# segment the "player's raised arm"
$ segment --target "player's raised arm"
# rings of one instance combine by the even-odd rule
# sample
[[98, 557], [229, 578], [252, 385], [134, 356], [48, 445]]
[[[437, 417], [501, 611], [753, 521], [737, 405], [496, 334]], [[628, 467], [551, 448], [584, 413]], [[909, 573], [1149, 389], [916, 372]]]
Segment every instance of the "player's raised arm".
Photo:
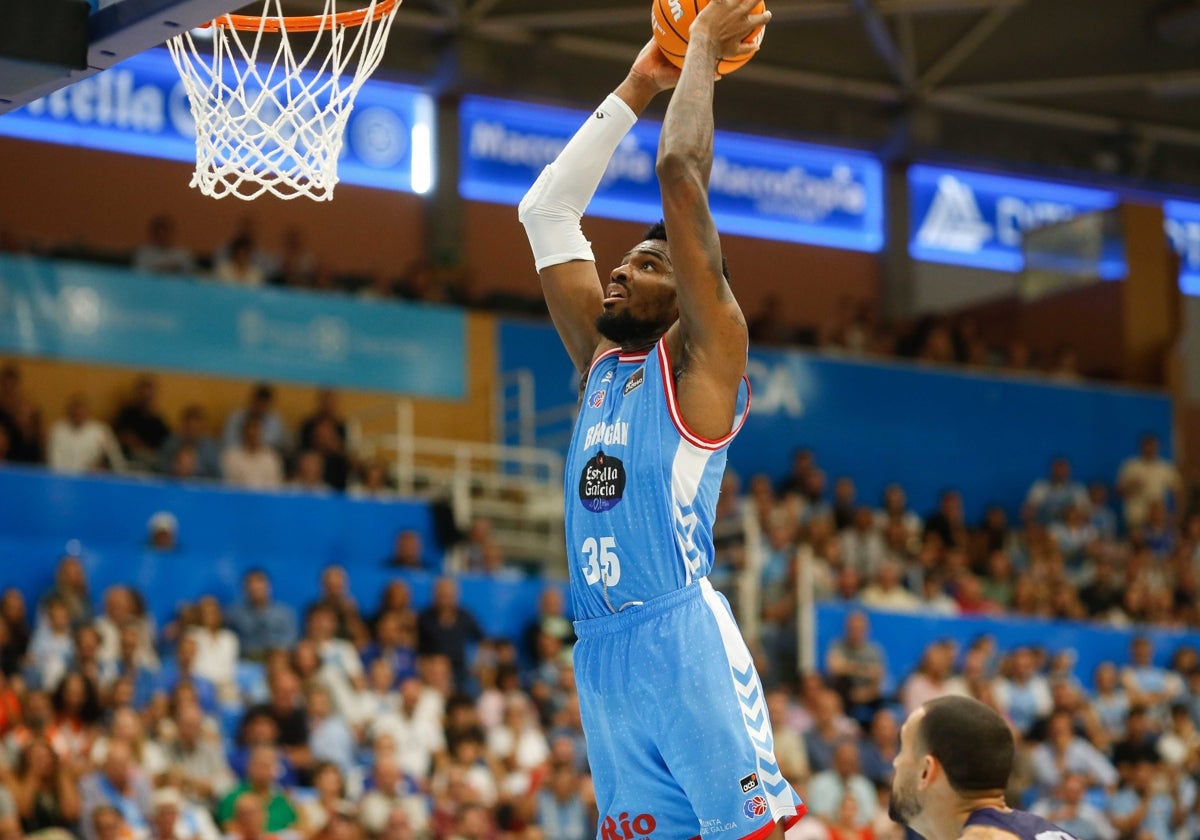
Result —
[[596, 109], [552, 164], [546, 167], [520, 203], [519, 216], [531, 244], [550, 314], [571, 359], [580, 371], [586, 371], [603, 339], [595, 329], [595, 318], [602, 310], [603, 292], [591, 248], [580, 227], [580, 221], [617, 146], [655, 95], [674, 86], [679, 71], [667, 62], [652, 41], [642, 49], [623, 83]]
[[[745, 367], [747, 335], [744, 319], [723, 275], [721, 247], [708, 204], [708, 184], [713, 158], [713, 124], [712, 103], [716, 68], [722, 56], [742, 55], [758, 48], [742, 42], [754, 29], [770, 20], [770, 13], [750, 14], [757, 0], [712, 0], [692, 23], [683, 71], [669, 105], [660, 139], [657, 169], [662, 193], [664, 216], [677, 290], [681, 335], [689, 378], [697, 371], [704, 381], [696, 384], [715, 387], [728, 405], [728, 420], [732, 419], [732, 402]], [[680, 398], [686, 397], [681, 380]]]

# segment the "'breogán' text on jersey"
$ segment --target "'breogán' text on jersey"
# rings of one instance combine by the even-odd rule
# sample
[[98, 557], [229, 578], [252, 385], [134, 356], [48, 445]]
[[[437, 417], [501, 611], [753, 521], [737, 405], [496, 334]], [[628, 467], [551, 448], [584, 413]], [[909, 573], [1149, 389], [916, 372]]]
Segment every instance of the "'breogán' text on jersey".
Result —
[[713, 560], [712, 530], [728, 445], [739, 429], [749, 408], [749, 388], [744, 378], [739, 389], [737, 414], [732, 432], [717, 441], [701, 438], [687, 428], [679, 412], [666, 344], [661, 340], [649, 353], [628, 354], [613, 350], [596, 358], [590, 369], [565, 467], [566, 502], [565, 526], [575, 620], [597, 618], [681, 588], [710, 572]]

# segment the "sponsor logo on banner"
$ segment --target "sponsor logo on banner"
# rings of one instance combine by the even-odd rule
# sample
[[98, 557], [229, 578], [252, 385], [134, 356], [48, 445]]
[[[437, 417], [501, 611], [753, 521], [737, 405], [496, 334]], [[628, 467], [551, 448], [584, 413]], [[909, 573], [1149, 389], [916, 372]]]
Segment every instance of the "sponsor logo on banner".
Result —
[[[196, 161], [195, 126], [184, 87], [167, 50], [152, 50], [124, 59], [120, 64], [66, 86], [11, 112], [0, 123], [0, 136], [72, 145], [177, 161]], [[341, 183], [412, 192], [411, 169], [413, 131], [418, 125], [427, 126], [432, 118], [432, 100], [415, 88], [377, 80], [367, 80], [360, 91], [354, 111], [347, 120], [338, 173]], [[264, 121], [268, 122], [279, 110], [270, 104], [264, 106]]]
[[594, 513], [604, 512], [613, 508], [621, 501], [626, 483], [626, 474], [622, 461], [601, 451], [586, 462], [579, 479], [579, 496], [584, 508]]
[[750, 382], [753, 395], [752, 416], [764, 416], [781, 415], [792, 418], [800, 418], [804, 413], [804, 405], [792, 367], [785, 361], [772, 361], [751, 355], [746, 364], [746, 375]]
[[[1011, 272], [1024, 268], [1023, 240], [1026, 231], [1115, 207], [1120, 198], [1115, 191], [964, 170], [952, 170], [918, 164], [909, 168], [910, 213], [913, 223], [909, 249], [916, 259], [960, 264]], [[1105, 278], [1123, 274], [1123, 259], [1116, 253], [1102, 257], [1099, 271]]]
[[759, 786], [757, 773], [752, 773], [744, 777], [740, 781], [740, 786], [743, 793], [748, 793]]
[[[712, 212], [722, 232], [876, 252], [884, 246], [883, 171], [879, 161], [862, 152], [719, 131], [714, 138], [714, 156], [708, 191]], [[463, 161], [459, 192], [468, 199], [517, 204], [544, 166], [552, 162], [585, 118], [582, 113], [509, 101], [466, 96], [461, 111]], [[653, 166], [661, 125], [643, 119], [623, 138], [605, 171], [598, 190], [589, 206], [589, 214], [640, 222], [661, 213], [661, 198]]]
[[630, 376], [625, 385], [623, 391], [623, 396], [626, 396], [644, 383], [645, 372], [645, 368], [641, 367]]
[[742, 810], [746, 817], [751, 819], [764, 816], [767, 813], [768, 807], [766, 800], [762, 795], [757, 795], [745, 801]]
[[656, 820], [651, 814], [639, 814], [632, 817], [627, 813], [622, 813], [615, 819], [611, 816], [605, 816], [600, 825], [600, 834], [601, 840], [632, 840], [651, 836], [656, 828]]
[[972, 253], [977, 252], [992, 236], [992, 226], [984, 221], [974, 193], [970, 187], [951, 175], [944, 175], [939, 180], [935, 197], [917, 235], [918, 242], [924, 245], [954, 251]]

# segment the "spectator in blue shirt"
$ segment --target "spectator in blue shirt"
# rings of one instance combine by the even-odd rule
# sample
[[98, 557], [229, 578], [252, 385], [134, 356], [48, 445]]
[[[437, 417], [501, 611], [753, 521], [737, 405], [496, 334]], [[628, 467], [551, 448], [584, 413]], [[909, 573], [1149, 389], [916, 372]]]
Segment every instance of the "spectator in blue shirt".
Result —
[[1172, 796], [1156, 778], [1157, 768], [1151, 761], [1144, 759], [1137, 762], [1132, 768], [1129, 780], [1110, 800], [1108, 809], [1112, 824], [1125, 837], [1143, 838], [1147, 837], [1156, 840], [1171, 840], [1174, 836], [1174, 829], [1182, 820], [1183, 815], [1177, 814]]
[[1070, 461], [1064, 457], [1057, 457], [1051, 462], [1049, 477], [1034, 481], [1028, 492], [1025, 504], [1025, 513], [1045, 525], [1062, 520], [1068, 508], [1075, 506], [1085, 508], [1088, 501], [1088, 494], [1083, 484], [1072, 480]]
[[233, 411], [227, 418], [222, 438], [224, 448], [236, 447], [240, 444], [242, 437], [242, 429], [246, 420], [251, 417], [258, 419], [261, 425], [262, 443], [280, 452], [286, 448], [287, 440], [286, 429], [280, 416], [274, 408], [274, 391], [271, 385], [261, 382], [253, 390], [248, 404]]
[[227, 622], [238, 636], [243, 657], [254, 660], [262, 660], [271, 650], [290, 649], [298, 639], [297, 620], [295, 612], [290, 606], [271, 600], [271, 586], [266, 571], [255, 569], [247, 572], [243, 580], [244, 603], [231, 605], [226, 613]]
[[218, 713], [218, 700], [216, 686], [209, 680], [194, 672], [194, 665], [198, 649], [196, 639], [191, 636], [185, 636], [179, 640], [174, 660], [165, 664], [160, 671], [157, 688], [164, 694], [171, 695], [182, 681], [190, 683], [195, 691], [198, 703], [207, 714], [214, 715]]
[[1091, 523], [1096, 529], [1102, 539], [1111, 540], [1115, 538], [1118, 530], [1118, 521], [1116, 513], [1108, 504], [1108, 487], [1103, 481], [1095, 481], [1088, 486], [1088, 507]]
[[1030, 812], [1049, 820], [1079, 840], [1117, 840], [1118, 833], [1102, 810], [1086, 800], [1087, 786], [1084, 776], [1067, 772], [1053, 796], [1037, 800]]
[[172, 468], [177, 454], [181, 449], [190, 448], [194, 453], [195, 460], [194, 477], [209, 479], [217, 479], [220, 474], [220, 448], [215, 440], [208, 433], [206, 411], [200, 404], [191, 404], [184, 408], [177, 431], [168, 438], [162, 448], [160, 464], [160, 472], [174, 474]]
[[151, 786], [138, 768], [129, 743], [114, 739], [108, 746], [108, 750], [102, 767], [82, 779], [80, 785], [83, 836], [89, 840], [97, 840], [91, 816], [102, 806], [110, 806], [116, 809], [127, 826], [135, 833], [149, 831], [148, 817], [151, 811]]
[[1077, 774], [1085, 779], [1089, 787], [1096, 786], [1110, 790], [1115, 789], [1118, 781], [1117, 771], [1107, 757], [1085, 739], [1076, 735], [1073, 729], [1072, 713], [1060, 709], [1051, 715], [1047, 728], [1047, 736], [1044, 742], [1035, 747], [1032, 754], [1032, 761], [1035, 780], [1044, 794], [1048, 794], [1059, 786], [1067, 774]]
[[537, 795], [537, 823], [545, 840], [587, 840], [595, 834], [588, 808], [581, 798], [579, 780], [570, 763], [560, 763], [551, 769], [548, 783]]
[[396, 689], [403, 680], [416, 675], [416, 652], [412, 629], [406, 627], [403, 614], [396, 611], [389, 611], [382, 614], [376, 623], [376, 639], [368, 644], [361, 655], [364, 668], [369, 669], [377, 659], [387, 659], [392, 669], [393, 677], [391, 688]]
[[132, 691], [131, 702], [135, 709], [142, 711], [151, 702], [158, 687], [158, 671], [144, 658], [141, 642], [142, 637], [138, 626], [131, 623], [120, 627], [118, 639], [119, 647], [118, 659], [115, 664], [116, 682], [128, 681]]
[[308, 746], [313, 762], [327, 762], [336, 766], [344, 776], [354, 773], [356, 742], [354, 734], [343, 717], [335, 712], [328, 692], [322, 686], [312, 686], [307, 693], [307, 721], [309, 729]]
[[894, 712], [888, 708], [882, 708], [876, 712], [871, 720], [868, 737], [862, 741], [860, 749], [861, 772], [875, 785], [890, 785], [893, 774], [893, 761], [899, 750], [899, 727]]
[[1137, 636], [1131, 643], [1131, 664], [1122, 671], [1121, 680], [1132, 705], [1145, 705], [1153, 720], [1161, 724], [1169, 720], [1169, 706], [1183, 693], [1184, 687], [1181, 676], [1153, 663], [1154, 650], [1152, 641], [1147, 636]]

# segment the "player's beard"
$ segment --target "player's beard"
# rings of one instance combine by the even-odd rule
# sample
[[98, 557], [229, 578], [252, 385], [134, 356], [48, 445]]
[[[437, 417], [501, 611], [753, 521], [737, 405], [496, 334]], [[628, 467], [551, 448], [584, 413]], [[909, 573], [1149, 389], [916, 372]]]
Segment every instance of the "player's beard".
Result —
[[610, 310], [602, 311], [595, 320], [595, 327], [602, 336], [623, 347], [632, 347], [650, 345], [662, 334], [663, 328], [656, 322], [634, 316], [625, 308], [616, 311]]
[[918, 798], [916, 788], [916, 779], [911, 776], [904, 778], [896, 776], [893, 781], [888, 810], [888, 815], [893, 822], [905, 826], [911, 826], [911, 822], [922, 812], [923, 808]]

